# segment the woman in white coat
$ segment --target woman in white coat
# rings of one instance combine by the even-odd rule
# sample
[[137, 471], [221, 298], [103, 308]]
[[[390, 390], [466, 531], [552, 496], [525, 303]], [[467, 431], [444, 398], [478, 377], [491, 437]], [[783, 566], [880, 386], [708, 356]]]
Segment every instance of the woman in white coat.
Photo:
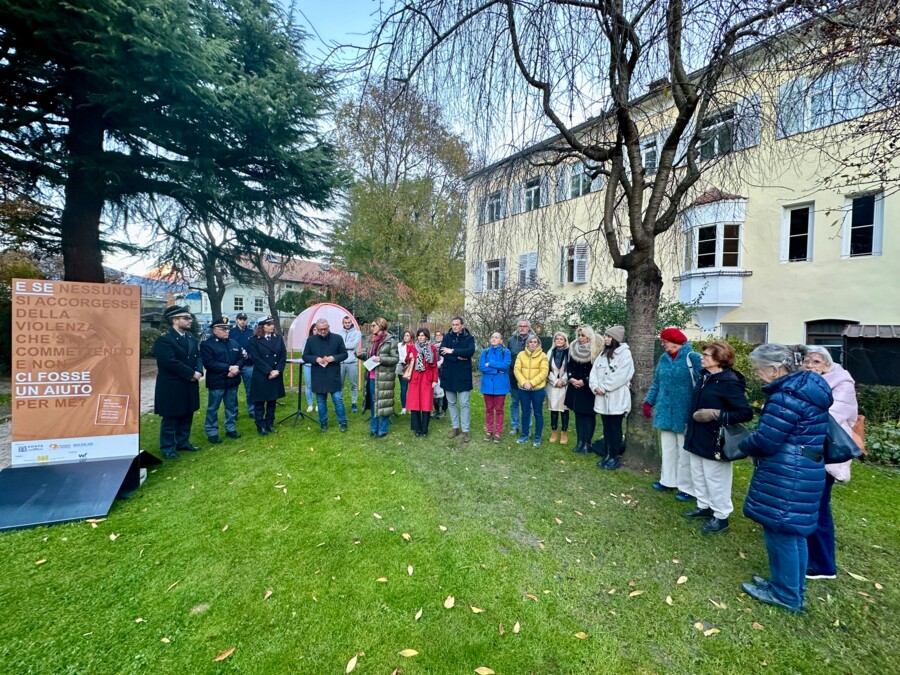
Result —
[[624, 341], [624, 326], [611, 326], [604, 334], [604, 349], [596, 359], [590, 375], [590, 386], [595, 395], [595, 411], [600, 414], [603, 427], [603, 436], [607, 457], [599, 462], [598, 466], [607, 470], [614, 470], [619, 467], [621, 454], [624, 450], [622, 430], [624, 419], [631, 409], [630, 383], [634, 373], [633, 359], [628, 345]]
[[565, 403], [568, 379], [567, 374], [569, 351], [569, 344], [567, 335], [560, 331], [554, 335], [553, 346], [548, 353], [549, 371], [546, 388], [546, 395], [548, 408], [551, 412], [551, 433], [549, 442], [554, 444], [557, 440], [557, 429], [561, 420], [561, 431], [559, 437], [559, 443], [567, 446], [568, 438], [567, 434], [570, 415]]

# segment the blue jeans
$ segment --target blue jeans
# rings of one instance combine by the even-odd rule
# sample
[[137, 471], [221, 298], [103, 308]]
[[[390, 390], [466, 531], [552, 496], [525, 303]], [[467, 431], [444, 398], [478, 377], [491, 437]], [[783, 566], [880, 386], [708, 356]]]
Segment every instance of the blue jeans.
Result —
[[303, 367], [303, 375], [305, 387], [305, 394], [308, 407], [312, 407], [313, 403], [313, 393], [311, 387], [311, 364], [305, 364]]
[[831, 496], [834, 479], [830, 474], [826, 474], [826, 484], [820, 502], [817, 530], [807, 538], [808, 556], [808, 565], [807, 572], [811, 575], [837, 575], [835, 549], [836, 551], [834, 522], [830, 505]]
[[[331, 393], [335, 414], [339, 425], [342, 429], [347, 427], [347, 419], [345, 407], [343, 401], [342, 391], [337, 391]], [[328, 419], [327, 404], [327, 393], [316, 393], [318, 411], [318, 415], [320, 426], [327, 426]]]
[[518, 387], [515, 383], [510, 389], [510, 421], [511, 429], [518, 430], [521, 428], [521, 404]]
[[407, 393], [409, 386], [409, 381], [400, 376], [399, 378], [400, 382], [400, 396], [401, 408], [406, 408]]
[[251, 383], [253, 371], [253, 365], [246, 365], [241, 367], [240, 371], [245, 393], [245, 398], [250, 418], [255, 420], [255, 407], [250, 399]]
[[533, 390], [518, 389], [518, 394], [522, 407], [522, 417], [521, 436], [528, 438], [531, 427], [531, 418], [533, 414], [535, 420], [534, 437], [534, 441], [541, 441], [544, 420], [543, 415], [543, 404], [547, 391], [543, 388]]
[[379, 436], [383, 436], [388, 433], [390, 424], [390, 417], [377, 417], [375, 413], [376, 406], [375, 389], [375, 380], [368, 378], [367, 385], [371, 403], [370, 418], [370, 432]]
[[230, 432], [236, 431], [236, 422], [238, 411], [238, 399], [237, 386], [226, 389], [208, 389], [208, 404], [205, 422], [205, 431], [208, 437], [218, 435], [218, 412], [220, 405], [224, 400], [225, 416], [225, 431]]
[[806, 538], [800, 535], [776, 532], [764, 527], [763, 531], [769, 560], [770, 574], [770, 584], [773, 595], [779, 600], [795, 608], [802, 608], [805, 591], [805, 576], [807, 571], [808, 553]]

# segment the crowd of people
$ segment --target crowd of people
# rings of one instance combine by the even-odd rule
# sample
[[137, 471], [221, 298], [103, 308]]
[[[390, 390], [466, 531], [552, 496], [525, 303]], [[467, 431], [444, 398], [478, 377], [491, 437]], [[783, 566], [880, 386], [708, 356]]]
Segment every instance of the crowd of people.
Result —
[[[365, 381], [363, 410], [369, 412], [371, 437], [386, 437], [395, 411], [395, 386], [400, 379], [401, 415], [409, 415], [411, 432], [417, 437], [428, 437], [431, 418], [441, 419], [449, 410], [451, 438], [470, 443], [473, 370], [478, 368], [485, 411], [485, 441], [500, 443], [507, 419], [518, 444], [543, 445], [544, 403], [551, 414], [549, 442], [567, 446], [571, 412], [575, 426], [575, 454], [598, 453], [598, 467], [616, 471], [625, 448], [625, 420], [631, 409], [634, 363], [622, 326], [609, 326], [600, 336], [587, 324], [577, 328], [572, 343], [564, 332], [555, 333], [548, 353], [526, 318], [508, 339], [496, 332], [476, 357], [476, 342], [461, 317], [453, 317], [447, 334], [422, 327], [397, 339], [381, 316], [372, 321], [365, 340], [348, 315], [337, 334], [323, 318], [313, 324], [303, 351], [309, 411], [316, 410], [321, 431], [328, 431], [328, 396], [341, 433], [349, 428], [342, 390], [349, 378], [353, 412], [357, 412], [358, 375]], [[849, 480], [849, 462], [825, 465], [823, 456], [830, 415], [851, 435], [858, 415], [853, 378], [820, 346], [762, 344], [749, 355], [767, 398], [755, 431], [741, 439], [740, 449], [753, 460], [754, 472], [742, 512], [762, 526], [770, 565], [770, 579], [756, 577], [742, 587], [750, 597], [794, 611], [802, 610], [806, 579], [835, 578], [835, 536], [830, 504], [832, 484]], [[698, 354], [681, 329], [667, 328], [660, 333], [662, 352], [641, 410], [659, 432], [662, 459], [660, 477], [651, 487], [693, 505], [683, 517], [700, 521], [700, 532], [712, 535], [728, 531], [732, 512], [733, 462], [722, 459], [723, 430], [753, 419], [744, 375], [734, 369], [735, 351], [726, 341], [709, 341]], [[192, 415], [199, 407], [199, 382], [205, 370], [209, 397], [204, 429], [210, 442], [219, 444], [218, 408], [225, 404], [225, 437], [237, 439], [238, 387], [243, 383], [251, 419], [262, 437], [275, 432], [275, 404], [284, 394], [285, 346], [270, 317], [261, 318], [252, 332], [240, 313], [233, 328], [225, 316], [213, 321], [209, 338], [199, 343], [190, 332], [192, 318], [187, 307], [169, 307], [164, 315], [172, 327], [153, 346], [159, 369], [154, 410], [161, 416], [160, 448], [165, 458], [176, 459], [179, 451], [197, 451], [189, 440]], [[601, 439], [594, 439], [598, 414], [602, 430]], [[506, 398], [511, 399], [508, 419], [505, 414]]]

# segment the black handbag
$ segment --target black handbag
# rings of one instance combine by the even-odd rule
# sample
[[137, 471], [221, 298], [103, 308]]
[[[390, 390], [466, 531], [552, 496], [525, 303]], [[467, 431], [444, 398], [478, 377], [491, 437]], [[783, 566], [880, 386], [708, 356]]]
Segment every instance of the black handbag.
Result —
[[824, 447], [824, 462], [827, 464], [836, 464], [845, 462], [860, 456], [862, 451], [853, 439], [833, 416], [829, 415], [828, 427]]
[[720, 425], [717, 442], [718, 448], [714, 458], [719, 461], [728, 462], [736, 461], [748, 457], [747, 453], [742, 451], [739, 446], [742, 440], [753, 433], [742, 424]]

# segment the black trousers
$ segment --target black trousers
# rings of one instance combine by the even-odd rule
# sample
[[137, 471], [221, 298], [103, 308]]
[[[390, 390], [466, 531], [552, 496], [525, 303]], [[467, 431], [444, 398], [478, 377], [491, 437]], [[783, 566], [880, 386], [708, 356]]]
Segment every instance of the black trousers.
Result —
[[575, 422], [577, 442], [583, 442], [590, 446], [594, 435], [596, 423], [596, 417], [595, 413], [585, 414], [575, 412]]
[[567, 431], [568, 429], [570, 416], [568, 410], [564, 411], [551, 411], [551, 430], [556, 430], [558, 425], [560, 414], [562, 418], [562, 424], [561, 431]]
[[409, 411], [411, 422], [411, 430], [416, 433], [419, 433], [423, 435], [427, 435], [429, 427], [431, 413], [422, 411]]
[[625, 414], [620, 415], [601, 415], [604, 442], [608, 452], [611, 457], [617, 457], [623, 453], [623, 434], [622, 430]]
[[268, 401], [259, 401], [255, 402], [255, 418], [257, 427], [270, 427], [274, 426], [276, 400], [272, 400]]
[[162, 416], [160, 427], [160, 450], [164, 456], [170, 455], [178, 449], [183, 448], [188, 444], [190, 435], [193, 413], [180, 416]]

